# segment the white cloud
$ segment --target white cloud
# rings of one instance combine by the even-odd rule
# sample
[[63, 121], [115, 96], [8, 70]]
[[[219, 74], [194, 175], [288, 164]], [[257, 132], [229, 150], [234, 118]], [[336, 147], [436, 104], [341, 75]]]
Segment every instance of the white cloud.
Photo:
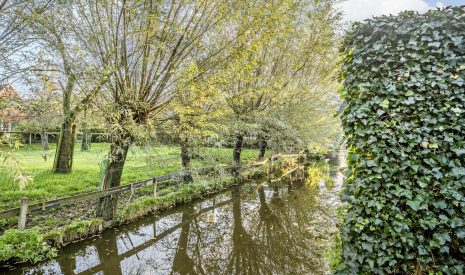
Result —
[[[375, 16], [393, 14], [397, 14], [402, 11], [408, 10], [412, 10], [420, 12], [425, 12], [430, 9], [435, 7], [431, 6], [423, 0], [348, 0], [340, 4], [340, 8], [344, 15], [344, 21], [358, 21], [366, 19]], [[437, 5], [442, 4], [441, 2], [438, 2]]]
[[446, 5], [442, 2], [438, 1], [437, 3], [436, 1], [436, 7], [440, 8], [444, 8], [445, 6]]

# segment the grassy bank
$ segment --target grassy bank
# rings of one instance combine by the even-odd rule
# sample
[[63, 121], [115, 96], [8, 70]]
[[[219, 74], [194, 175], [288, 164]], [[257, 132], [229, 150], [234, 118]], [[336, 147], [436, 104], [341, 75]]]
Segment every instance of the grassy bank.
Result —
[[[110, 223], [105, 223], [103, 220], [94, 218], [87, 220], [74, 220], [67, 224], [50, 230], [46, 227], [37, 226], [33, 228], [24, 230], [10, 229], [0, 236], [0, 271], [2, 265], [26, 261], [35, 262], [41, 261], [56, 256], [57, 249], [68, 243], [97, 234], [107, 228], [131, 221], [153, 212], [165, 210], [179, 204], [185, 203], [226, 189], [237, 182], [238, 178], [226, 174], [219, 177], [208, 178], [194, 177], [194, 183], [183, 185], [177, 190], [158, 197], [145, 196], [137, 199], [123, 207], [119, 208], [116, 220]], [[261, 176], [266, 169], [262, 167], [258, 167], [242, 172], [240, 179], [242, 180], [253, 179]]]
[[[18, 206], [18, 202], [21, 197], [26, 196], [33, 202], [68, 196], [83, 192], [97, 190], [99, 183], [100, 168], [99, 164], [105, 157], [109, 149], [109, 144], [101, 143], [94, 143], [90, 151], [80, 152], [81, 144], [76, 144], [74, 153], [73, 170], [71, 174], [55, 174], [51, 172], [55, 150], [55, 144], [51, 144], [50, 150], [44, 152], [39, 145], [25, 146], [14, 152], [15, 157], [19, 162], [25, 175], [31, 177], [32, 181], [27, 185], [25, 189], [21, 190], [11, 174], [3, 163], [0, 164], [0, 209], [4, 209]], [[158, 147], [131, 147], [123, 173], [122, 184], [126, 184], [156, 176], [178, 171], [181, 169], [180, 148], [172, 146], [162, 146]], [[200, 148], [192, 161], [193, 168], [222, 164], [231, 164], [232, 154], [232, 148]], [[258, 150], [244, 149], [242, 156], [242, 161], [247, 162], [256, 158]]]

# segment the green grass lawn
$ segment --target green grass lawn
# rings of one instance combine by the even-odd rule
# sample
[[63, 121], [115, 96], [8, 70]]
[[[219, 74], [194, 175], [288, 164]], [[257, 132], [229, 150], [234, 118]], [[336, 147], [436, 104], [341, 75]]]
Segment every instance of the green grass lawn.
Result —
[[[82, 192], [98, 190], [100, 169], [99, 164], [105, 157], [109, 149], [109, 144], [101, 143], [93, 143], [90, 151], [80, 152], [81, 144], [76, 144], [75, 149], [72, 174], [55, 174], [51, 172], [54, 158], [55, 144], [51, 144], [50, 150], [44, 152], [39, 145], [25, 146], [13, 153], [21, 165], [23, 173], [32, 177], [32, 181], [27, 185], [25, 189], [21, 190], [11, 174], [6, 168], [4, 163], [0, 163], [0, 209], [4, 209], [18, 206], [20, 197], [26, 196], [33, 201], [40, 201], [63, 197]], [[179, 147], [161, 146], [159, 147], [134, 147], [130, 149], [123, 173], [122, 183], [126, 184], [181, 170], [180, 151]], [[192, 160], [192, 168], [232, 163], [232, 148], [199, 148], [198, 153], [199, 157]], [[244, 149], [242, 155], [242, 161], [246, 162], [256, 159], [258, 151], [251, 149]]]

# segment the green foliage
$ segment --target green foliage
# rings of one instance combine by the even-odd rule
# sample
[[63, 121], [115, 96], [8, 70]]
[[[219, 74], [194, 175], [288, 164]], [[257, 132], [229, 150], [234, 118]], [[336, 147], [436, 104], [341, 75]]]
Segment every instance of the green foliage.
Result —
[[332, 167], [326, 163], [322, 162], [316, 162], [318, 163], [312, 165], [308, 167], [306, 171], [308, 179], [307, 178], [307, 183], [312, 186], [317, 186], [322, 182], [324, 183], [327, 188], [333, 188], [334, 186], [334, 182], [332, 177], [329, 172]]
[[[53, 243], [55, 247], [59, 247], [71, 241], [85, 237], [98, 231], [100, 224], [102, 224], [102, 220], [97, 218], [93, 219], [87, 220], [75, 220], [64, 226], [53, 229], [53, 230], [42, 232], [43, 238], [49, 242], [49, 243]], [[48, 221], [49, 224], [53, 224], [55, 222], [53, 219]], [[42, 227], [40, 231], [45, 231]], [[44, 225], [48, 225], [45, 222]]]
[[14, 135], [6, 135], [4, 136], [0, 136], [0, 160], [1, 162], [0, 167], [3, 166], [7, 169], [4, 169], [8, 178], [15, 186], [21, 190], [25, 188], [27, 184], [31, 181], [31, 178], [27, 176], [23, 173], [23, 168], [20, 164], [14, 152], [14, 151], [19, 149], [21, 145], [21, 140]]
[[[338, 270], [339, 266], [342, 264], [343, 260], [342, 253], [343, 255], [343, 246], [340, 232], [336, 232], [331, 238], [328, 246], [324, 252], [324, 258], [328, 263], [330, 270], [334, 272]], [[347, 212], [347, 204], [343, 204], [338, 206], [336, 212], [338, 224], [342, 223]]]
[[4, 232], [4, 234], [0, 236], [0, 262], [16, 259], [22, 261], [29, 260], [33, 262], [37, 262], [56, 256], [55, 250], [46, 243], [42, 234], [36, 229], [20, 230], [12, 229]]
[[265, 174], [265, 170], [267, 169], [267, 165], [265, 163], [265, 166], [261, 166], [253, 168], [250, 168], [243, 171], [241, 171], [241, 177], [244, 179], [257, 179], [261, 177]]
[[339, 233], [337, 232], [331, 239], [328, 247], [324, 252], [323, 256], [327, 263], [328, 263], [330, 270], [337, 270], [337, 269], [341, 264], [343, 262], [342, 253], [343, 248], [342, 247], [342, 243], [341, 238]]
[[92, 226], [98, 225], [102, 222], [101, 221], [100, 219], [97, 219], [93, 220], [81, 220], [73, 221], [68, 225], [65, 228], [65, 234], [79, 234], [86, 233], [91, 227]]
[[347, 104], [342, 115], [343, 126], [349, 150], [348, 162], [349, 172], [343, 196], [350, 204], [341, 233], [344, 246], [344, 263], [340, 269], [341, 273], [359, 274], [368, 273], [411, 273], [420, 269], [430, 272], [443, 272], [449, 274], [463, 274], [465, 270], [465, 163], [463, 156], [465, 145], [465, 54], [465, 11], [463, 7], [429, 11], [422, 15], [412, 12], [403, 13], [397, 17], [383, 16], [357, 25], [346, 37], [343, 48], [344, 57], [341, 76], [344, 81], [342, 94]]

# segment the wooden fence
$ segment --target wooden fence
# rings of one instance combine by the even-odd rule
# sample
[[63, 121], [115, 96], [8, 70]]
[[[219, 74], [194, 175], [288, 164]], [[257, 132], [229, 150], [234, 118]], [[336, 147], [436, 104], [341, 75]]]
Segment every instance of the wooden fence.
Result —
[[[24, 139], [26, 139], [25, 142], [28, 142], [30, 146], [31, 144], [32, 146], [32, 140], [33, 135], [35, 136], [40, 135], [40, 132], [17, 131], [0, 131], [0, 136], [1, 134], [8, 135], [12, 135], [16, 134], [23, 135]], [[93, 133], [89, 133], [90, 137], [91, 140], [92, 138], [92, 136], [97, 136], [104, 135], [107, 133], [95, 132], [91, 132]], [[60, 133], [61, 132], [46, 132], [47, 135], [53, 135], [57, 138]], [[77, 133], [75, 138], [78, 139], [78, 136], [82, 136], [84, 134], [82, 133]], [[28, 141], [27, 139], [28, 136]]]
[[[179, 180], [189, 172], [185, 171], [182, 172], [172, 173], [125, 185], [115, 187], [104, 190], [95, 191], [57, 199], [32, 204], [28, 204], [28, 198], [25, 197], [21, 199], [20, 207], [0, 211], [0, 218], [9, 218], [19, 216], [18, 227], [20, 229], [25, 229], [27, 214], [65, 206], [81, 202], [121, 193], [126, 191], [139, 189], [146, 186], [154, 186], [154, 196], [159, 191], [174, 186], [179, 187], [180, 182]], [[229, 171], [236, 169], [244, 169], [256, 167], [263, 165], [269, 161], [267, 160], [263, 162], [256, 163], [241, 167], [233, 166], [221, 167], [207, 167], [189, 171], [191, 172], [195, 172], [199, 174], [205, 174], [219, 168]]]
[[269, 163], [271, 167], [274, 160], [284, 157], [299, 157], [300, 154], [292, 155], [286, 155], [278, 154], [269, 158], [264, 161], [238, 167], [239, 166], [220, 166], [206, 167], [198, 169], [168, 174], [129, 184], [98, 191], [88, 192], [72, 196], [50, 200], [32, 204], [28, 204], [28, 198], [26, 197], [21, 198], [20, 207], [8, 209], [0, 212], [0, 218], [10, 218], [18, 216], [18, 229], [24, 229], [26, 225], [27, 214], [35, 212], [47, 210], [74, 204], [80, 202], [91, 200], [117, 194], [127, 191], [139, 189], [146, 186], [154, 186], [153, 193], [156, 197], [157, 192], [170, 187], [175, 186], [179, 187], [180, 182], [179, 180], [188, 173], [196, 172], [198, 174], [206, 174], [218, 168], [224, 169], [226, 171], [232, 171], [240, 169], [247, 169], [261, 166]]

